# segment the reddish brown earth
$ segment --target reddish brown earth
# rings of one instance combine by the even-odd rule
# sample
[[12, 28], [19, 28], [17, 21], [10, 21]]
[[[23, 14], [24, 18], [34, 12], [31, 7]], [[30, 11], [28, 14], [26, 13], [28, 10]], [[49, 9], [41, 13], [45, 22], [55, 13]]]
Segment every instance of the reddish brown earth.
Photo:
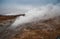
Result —
[[[10, 35], [10, 34], [13, 35], [10, 33], [8, 34], [8, 32], [10, 32], [10, 30], [6, 29], [11, 26], [11, 24], [13, 24], [16, 18], [20, 16], [25, 16], [25, 14], [20, 14], [20, 15], [0, 15], [0, 39], [6, 39], [7, 38], [7, 35]], [[7, 31], [7, 30], [9, 30]], [[8, 38], [10, 38], [8, 37]], [[6, 33], [7, 32], [7, 33]], [[14, 33], [14, 32], [13, 32]]]
[[[34, 23], [36, 22], [29, 24], [31, 23], [27, 23], [26, 25], [23, 25], [27, 27], [23, 28], [22, 29], [22, 30], [12, 38], [10, 39], [56, 39], [58, 35], [59, 36], [60, 36], [60, 17], [55, 17], [55, 18], [43, 21], [44, 22], [38, 22]], [[59, 39], [60, 39], [60, 38], [59, 38]]]
[[16, 17], [21, 16], [25, 16], [25, 14], [21, 14], [17, 15], [9, 15], [11, 16], [7, 15], [0, 15], [0, 22], [7, 20], [15, 19]]
[[[9, 39], [56, 39], [57, 38], [57, 36], [60, 36], [60, 16], [59, 17], [55, 17], [56, 18], [48, 19], [48, 20], [45, 20], [41, 22], [41, 21], [38, 21], [39, 22], [27, 23], [27, 24], [22, 25], [23, 26], [21, 30], [20, 29], [18, 33], [16, 33], [16, 35], [13, 34], [11, 34], [12, 31], [14, 33], [15, 31], [9, 30], [7, 31], [7, 29], [1, 33], [0, 33], [0, 39], [8, 39], [9, 38]], [[8, 20], [9, 19], [10, 20], [10, 19], [15, 19], [15, 16], [12, 17], [10, 16], [11, 17], [7, 16], [6, 18], [5, 16], [2, 17], [0, 16], [0, 24], [1, 22], [3, 23], [4, 22], [4, 19], [7, 22], [6, 20]], [[14, 35], [13, 37], [10, 36]], [[19, 27], [17, 27], [17, 30]], [[6, 31], [7, 33], [5, 33]], [[4, 27], [4, 26], [2, 28]], [[2, 21], [3, 21], [3, 22]], [[25, 27], [26, 26], [26, 27]], [[10, 33], [9, 32], [10, 32]], [[9, 35], [8, 35], [9, 34]], [[11, 35], [10, 34], [11, 34]], [[7, 35], [7, 36], [6, 36]], [[4, 38], [3, 38], [4, 37]]]

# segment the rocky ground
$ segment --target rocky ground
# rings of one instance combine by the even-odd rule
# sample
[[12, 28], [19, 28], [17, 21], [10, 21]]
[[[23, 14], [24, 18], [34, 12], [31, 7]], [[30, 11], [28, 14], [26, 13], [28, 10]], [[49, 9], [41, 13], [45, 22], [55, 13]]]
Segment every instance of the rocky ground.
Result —
[[[60, 39], [59, 36], [60, 38], [60, 16], [58, 17], [56, 17], [51, 19], [45, 20], [41, 22], [40, 21], [31, 23], [27, 23], [23, 25], [19, 25], [24, 27], [21, 28], [20, 30], [20, 27], [15, 28], [17, 29], [17, 31], [9, 30], [7, 30], [7, 29], [1, 33], [0, 34], [0, 39], [54, 39], [59, 38]], [[15, 34], [15, 32], [16, 32], [16, 33]]]

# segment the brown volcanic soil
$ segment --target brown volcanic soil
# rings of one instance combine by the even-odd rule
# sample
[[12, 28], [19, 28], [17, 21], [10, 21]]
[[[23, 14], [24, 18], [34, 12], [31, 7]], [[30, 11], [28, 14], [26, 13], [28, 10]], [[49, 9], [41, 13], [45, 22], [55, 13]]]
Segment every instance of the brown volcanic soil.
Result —
[[[22, 29], [22, 30], [11, 39], [56, 39], [58, 35], [59, 36], [60, 36], [60, 17], [55, 17], [55, 18], [43, 21], [44, 22], [40, 22], [28, 23], [22, 26], [27, 26], [23, 28]], [[59, 38], [59, 39], [60, 39], [60, 38]]]
[[3, 26], [8, 25], [14, 22], [17, 17], [18, 16], [8, 16], [0, 15], [0, 26]]
[[20, 14], [18, 15], [0, 15], [0, 22], [7, 20], [15, 19], [16, 18], [20, 16], [25, 16], [25, 14]]
[[[15, 35], [13, 33], [11, 34], [11, 32], [16, 32], [12, 30], [9, 30], [7, 31], [7, 29], [1, 33], [0, 33], [0, 36], [1, 38], [0, 39], [2, 39], [2, 37], [5, 37], [3, 39], [8, 39], [9, 37], [10, 39], [56, 39], [57, 36], [60, 36], [60, 16], [59, 17], [56, 17], [52, 19], [45, 20], [41, 22], [41, 21], [38, 21], [39, 22], [28, 23], [20, 26], [23, 26], [21, 30], [19, 30], [19, 27], [16, 28], [20, 31]], [[7, 22], [8, 19], [11, 20], [11, 19], [14, 19], [15, 17], [9, 17], [7, 16], [7, 17], [4, 16], [3, 17], [0, 17], [0, 24], [1, 22], [3, 23], [5, 21]], [[4, 28], [6, 28], [6, 27], [4, 27], [5, 25], [4, 24], [2, 28], [4, 29]], [[14, 37], [11, 37], [10, 34], [15, 36]], [[4, 19], [7, 18], [7, 19]], [[8, 32], [6, 33], [6, 32]], [[3, 21], [3, 22], [2, 22]], [[0, 26], [1, 27], [1, 26]], [[10, 33], [9, 33], [10, 32]], [[9, 34], [9, 35], [8, 34]], [[7, 36], [6, 35], [7, 35]]]

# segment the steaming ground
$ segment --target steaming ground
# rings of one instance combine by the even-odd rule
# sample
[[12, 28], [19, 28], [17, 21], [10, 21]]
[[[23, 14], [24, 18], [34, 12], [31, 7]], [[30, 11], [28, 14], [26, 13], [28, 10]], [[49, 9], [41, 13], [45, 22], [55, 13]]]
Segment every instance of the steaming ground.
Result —
[[[60, 16], [60, 6], [59, 5], [51, 5], [51, 4], [45, 6], [35, 7], [35, 8], [33, 7], [31, 9], [28, 9], [28, 11], [27, 12], [25, 12], [25, 16], [18, 17], [16, 20], [11, 26], [12, 28], [16, 28], [18, 26], [26, 23], [35, 22], [36, 21], [46, 20], [50, 18], [52, 18], [56, 16]], [[29, 8], [30, 8], [30, 7]]]

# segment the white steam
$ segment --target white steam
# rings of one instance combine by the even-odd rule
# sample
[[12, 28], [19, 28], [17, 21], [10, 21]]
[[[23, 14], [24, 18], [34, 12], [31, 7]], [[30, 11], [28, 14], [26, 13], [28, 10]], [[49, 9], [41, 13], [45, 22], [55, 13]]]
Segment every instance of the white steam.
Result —
[[18, 17], [14, 23], [13, 22], [12, 27], [17, 27], [17, 26], [22, 24], [31, 22], [39, 20], [37, 21], [42, 20], [44, 20], [55, 17], [56, 16], [60, 16], [60, 6], [58, 5], [49, 5], [51, 4], [45, 6], [35, 7], [36, 8], [32, 7], [30, 10], [29, 8], [27, 12], [25, 12], [25, 16]]

